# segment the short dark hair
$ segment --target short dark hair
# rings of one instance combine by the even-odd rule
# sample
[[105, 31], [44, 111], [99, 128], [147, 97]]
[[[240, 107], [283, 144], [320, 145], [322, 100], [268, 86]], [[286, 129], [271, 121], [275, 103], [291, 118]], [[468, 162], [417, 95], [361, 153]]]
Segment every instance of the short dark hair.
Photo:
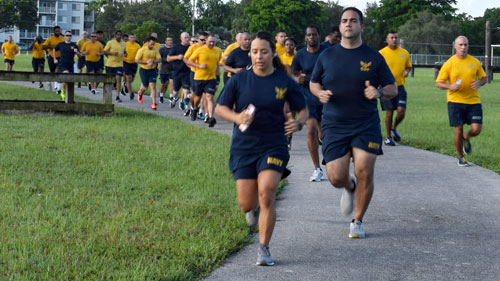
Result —
[[59, 26], [54, 26], [53, 30], [57, 29], [61, 29], [61, 27]]
[[119, 33], [123, 33], [122, 34], [124, 33], [120, 30], [117, 30], [115, 33], [115, 35]]
[[308, 25], [306, 28], [306, 32], [308, 28], [309, 29], [316, 29], [316, 30], [319, 36], [320, 32], [319, 29], [316, 25], [310, 24], [312, 25]]
[[147, 42], [152, 41], [156, 42], [156, 38], [154, 36], [150, 36], [147, 41]]
[[257, 39], [264, 40], [268, 42], [272, 51], [273, 55], [272, 63], [275, 68], [282, 71], [285, 71], [285, 68], [281, 62], [280, 58], [277, 56], [276, 51], [275, 41], [274, 41], [272, 36], [269, 32], [265, 31], [259, 31], [252, 37], [252, 41]]
[[391, 30], [386, 34], [397, 34], [397, 31]]
[[128, 37], [130, 35], [124, 34], [123, 33], [122, 37]]
[[285, 45], [287, 41], [292, 41], [296, 46], [297, 44], [296, 40], [290, 37], [289, 37], [285, 39]]
[[338, 26], [333, 26], [331, 30], [331, 34], [336, 33], [336, 32], [340, 33], [339, 26], [337, 25]]
[[198, 36], [203, 36], [207, 37], [210, 35], [206, 32], [201, 32], [201, 34], [200, 32]]
[[363, 24], [363, 14], [360, 10], [355, 7], [347, 7], [343, 10], [341, 15], [342, 15], [347, 11], [353, 11], [357, 13], [359, 18], [360, 24]]
[[97, 32], [96, 30], [96, 34], [103, 34], [103, 31], [102, 30], [98, 30]]

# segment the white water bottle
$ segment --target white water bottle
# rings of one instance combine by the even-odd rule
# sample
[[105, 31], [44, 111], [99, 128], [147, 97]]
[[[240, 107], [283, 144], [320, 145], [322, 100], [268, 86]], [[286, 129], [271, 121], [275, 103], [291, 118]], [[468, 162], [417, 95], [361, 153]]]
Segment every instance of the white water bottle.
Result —
[[[245, 111], [245, 114], [251, 117], [255, 114], [255, 106], [253, 104], [249, 104]], [[241, 132], [245, 132], [246, 130], [249, 126], [249, 124], [241, 124], [240, 123], [239, 128]]]

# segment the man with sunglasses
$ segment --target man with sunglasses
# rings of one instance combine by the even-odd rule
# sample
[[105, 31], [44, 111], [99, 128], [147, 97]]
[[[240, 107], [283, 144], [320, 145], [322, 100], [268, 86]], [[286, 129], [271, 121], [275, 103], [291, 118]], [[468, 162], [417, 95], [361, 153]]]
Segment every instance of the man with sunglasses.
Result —
[[[99, 63], [100, 59], [104, 53], [103, 45], [98, 41], [97, 42], [97, 37], [96, 33], [92, 32], [90, 36], [90, 41], [86, 42], [83, 46], [80, 51], [85, 57], [86, 73], [99, 73], [100, 68]], [[89, 89], [92, 94], [96, 94], [96, 83], [89, 83]]]
[[[186, 65], [190, 67], [191, 72], [190, 73], [190, 81], [191, 93], [195, 93], [195, 84], [194, 77], [196, 68], [193, 66], [188, 58], [195, 52], [195, 50], [205, 45], [206, 43], [207, 35], [209, 35], [205, 32], [203, 32], [199, 34], [197, 42], [189, 47], [185, 54], [183, 60]], [[185, 106], [189, 104], [189, 98], [184, 96], [182, 101], [179, 105], [182, 111], [183, 109], [184, 111]], [[186, 116], [190, 114], [190, 109], [189, 109], [187, 110], [186, 111]], [[174, 104], [175, 106], [175, 101]]]
[[121, 39], [123, 33], [119, 30], [115, 32], [115, 39], [108, 41], [104, 49], [104, 54], [108, 57], [105, 65], [106, 69], [106, 73], [115, 74], [116, 82], [116, 96], [115, 100], [118, 102], [121, 102], [120, 96], [121, 86], [121, 79], [123, 75], [123, 59], [125, 52], [126, 47], [124, 42]]
[[[76, 54], [79, 58], [81, 56], [80, 51], [78, 47], [75, 43], [71, 42], [72, 36], [71, 31], [65, 31], [64, 42], [57, 44], [53, 50], [53, 55], [55, 58], [54, 63], [58, 65], [59, 72], [66, 73], [74, 73], [74, 57]], [[63, 83], [63, 88], [61, 92], [61, 97], [64, 101], [66, 95], [65, 94], [67, 91], [67, 83]], [[56, 52], [60, 52], [60, 58], [56, 58]]]

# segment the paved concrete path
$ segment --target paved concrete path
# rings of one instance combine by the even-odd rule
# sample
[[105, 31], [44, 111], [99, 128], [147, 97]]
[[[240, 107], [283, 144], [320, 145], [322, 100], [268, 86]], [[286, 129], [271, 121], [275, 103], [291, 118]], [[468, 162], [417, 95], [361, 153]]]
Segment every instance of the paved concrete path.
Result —
[[[289, 178], [289, 185], [284, 189], [283, 199], [277, 202], [278, 219], [270, 246], [271, 253], [277, 264], [273, 267], [255, 267], [258, 239], [234, 255], [205, 280], [500, 280], [500, 176], [492, 171], [473, 165], [466, 168], [457, 167], [455, 158], [404, 146], [384, 147], [384, 155], [377, 159], [375, 178], [375, 190], [372, 202], [364, 219], [366, 239], [348, 239], [350, 218], [342, 215], [339, 209], [341, 190], [336, 190], [326, 181], [319, 183], [307, 182], [313, 169], [306, 146], [305, 130], [295, 134], [289, 167], [293, 172]], [[166, 104], [160, 104], [156, 114], [177, 118], [203, 127], [207, 126], [200, 121], [192, 122], [182, 115], [178, 108], [172, 109]], [[150, 100], [147, 96], [143, 105], [124, 97], [119, 106], [150, 112]], [[232, 131], [232, 125], [219, 119], [214, 131], [230, 135]], [[76, 90], [77, 94], [93, 99], [102, 99], [101, 95], [93, 96], [82, 90]]]

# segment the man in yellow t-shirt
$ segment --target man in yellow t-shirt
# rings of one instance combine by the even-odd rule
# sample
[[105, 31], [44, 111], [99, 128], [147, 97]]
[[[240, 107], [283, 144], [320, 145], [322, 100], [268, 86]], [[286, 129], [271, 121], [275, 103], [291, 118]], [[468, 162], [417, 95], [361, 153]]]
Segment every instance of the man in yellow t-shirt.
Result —
[[[49, 55], [47, 58], [49, 67], [49, 71], [52, 73], [56, 73], [57, 65], [58, 64], [54, 63], [53, 50], [59, 43], [64, 42], [64, 38], [61, 34], [61, 30], [59, 26], [55, 26], [53, 30], [54, 32], [52, 36], [45, 40], [45, 41], [42, 45], [43, 50], [45, 50]], [[56, 53], [56, 58], [60, 58], [60, 51], [59, 51], [57, 52]]]
[[213, 97], [216, 91], [217, 85], [216, 77], [219, 73], [219, 61], [222, 57], [222, 53], [221, 49], [215, 46], [215, 36], [211, 35], [208, 35], [206, 45], [199, 48], [189, 57], [192, 66], [196, 67], [194, 78], [195, 82], [195, 93], [192, 98], [193, 111], [191, 113], [191, 120], [195, 121], [198, 113], [198, 106], [202, 95], [204, 95], [207, 103], [205, 109], [208, 113], [208, 121], [209, 127], [213, 127], [217, 123], [213, 116], [214, 110], [214, 104]]
[[[191, 91], [193, 94], [195, 91], [195, 84], [194, 77], [196, 69], [189, 59], [192, 54], [199, 48], [205, 45], [207, 39], [208, 33], [202, 31], [198, 36], [197, 43], [193, 44], [189, 47], [184, 55], [183, 61], [186, 65], [190, 67], [190, 77], [189, 75]], [[179, 104], [180, 110], [185, 110], [185, 106], [189, 104], [189, 98], [186, 96], [182, 96], [181, 102]], [[172, 97], [170, 99], [172, 109], [177, 101], [177, 100]], [[206, 104], [202, 102], [202, 106]], [[189, 110], [185, 111], [188, 112]], [[204, 106], [201, 107], [204, 108]]]
[[[95, 32], [92, 32], [90, 36], [90, 41], [86, 42], [82, 47], [81, 52], [84, 56], [86, 68], [86, 73], [99, 73], [100, 69], [100, 65], [99, 63], [100, 59], [104, 53], [104, 49], [101, 43], [97, 40], [97, 36]], [[89, 83], [89, 88], [92, 94], [96, 94], [96, 83]]]
[[[44, 71], [44, 67], [45, 61], [44, 52], [42, 48], [42, 44], [43, 40], [42, 36], [38, 35], [29, 47], [32, 51], [32, 64], [33, 72], [38, 73], [43, 73]], [[43, 84], [40, 80], [39, 88], [43, 88]]]
[[[395, 32], [389, 32], [386, 37], [386, 41], [388, 45], [379, 51], [380, 53], [385, 59], [396, 81], [398, 89], [398, 94], [396, 97], [389, 100], [380, 100], [381, 107], [386, 113], [385, 123], [386, 129], [386, 134], [387, 138], [384, 142], [384, 145], [395, 146], [394, 141], [398, 142], [402, 139], [397, 131], [397, 126], [401, 123], [405, 116], [407, 100], [407, 94], [405, 88], [404, 89], [405, 80], [412, 66], [410, 62], [410, 56], [407, 50], [399, 47], [397, 43], [398, 39], [398, 34]], [[395, 120], [393, 121], [394, 110], [397, 110], [397, 114]]]
[[[219, 63], [222, 66], [224, 66], [225, 62], [229, 56], [232, 51], [237, 48], [240, 47], [241, 43], [242, 32], [238, 32], [235, 37], [235, 42], [227, 46], [222, 55], [222, 57]], [[223, 76], [224, 84], [226, 84], [231, 75], [232, 74], [226, 71], [225, 71]]]
[[106, 69], [106, 73], [111, 74], [115, 74], [116, 80], [116, 96], [115, 100], [118, 102], [121, 102], [120, 96], [121, 86], [121, 78], [123, 75], [123, 59], [125, 52], [125, 43], [121, 40], [122, 32], [119, 30], [115, 32], [115, 39], [108, 41], [104, 49], [104, 54], [108, 57], [105, 65]]
[[125, 84], [121, 94], [125, 95], [130, 94], [130, 99], [132, 100], [134, 99], [134, 95], [132, 87], [132, 83], [134, 79], [137, 72], [137, 64], [135, 61], [135, 57], [137, 53], [141, 47], [136, 41], [136, 37], [133, 33], [129, 35], [129, 39], [126, 43], [126, 50], [125, 55], [123, 61], [123, 71], [125, 75]]
[[[155, 38], [156, 41], [154, 45], [154, 48], [158, 50], [162, 47], [161, 46], [157, 41], [158, 41], [158, 37], [157, 33], [153, 32], [150, 36]], [[148, 45], [149, 41], [148, 41], [144, 42], [144, 43], [142, 47], [146, 47]]]
[[12, 66], [14, 65], [15, 61], [15, 55], [21, 54], [19, 48], [16, 43], [14, 43], [11, 35], [9, 35], [7, 41], [7, 42], [3, 43], [1, 47], [1, 51], [3, 56], [4, 56], [4, 60], [6, 71], [12, 71]]
[[282, 63], [285, 67], [287, 71], [288, 74], [291, 74], [291, 69], [290, 69], [293, 59], [295, 55], [296, 41], [292, 38], [287, 38], [285, 41], [285, 53], [281, 56], [279, 56], [280, 59]]
[[283, 31], [278, 31], [275, 37], [276, 41], [276, 52], [278, 56], [280, 56], [284, 55], [285, 51], [285, 41], [287, 37], [286, 33]]
[[[464, 36], [458, 36], [454, 42], [455, 55], [450, 58], [442, 67], [436, 80], [436, 87], [447, 91], [447, 96], [448, 110], [450, 126], [454, 128], [454, 142], [458, 156], [457, 166], [470, 166], [463, 154], [471, 154], [472, 150], [470, 138], [480, 134], [482, 127], [482, 122], [483, 116], [478, 89], [486, 83], [487, 79], [484, 71], [479, 61], [468, 54], [468, 39]], [[472, 126], [470, 130], [464, 134], [463, 125], [466, 123]]]
[[[79, 41], [78, 39], [77, 43], [76, 43], [79, 49], [82, 50], [82, 48], [85, 43], [90, 41], [90, 39], [88, 39], [88, 35], [87, 31], [83, 31], [82, 33], [82, 37]], [[85, 56], [82, 56], [78, 58], [77, 66], [78, 70], [78, 73], [82, 73], [83, 72], [83, 68], [85, 65], [85, 60], [86, 62]], [[81, 88], [81, 84], [80, 81], [78, 84], [78, 88]]]
[[152, 102], [151, 109], [157, 110], [156, 97], [156, 82], [158, 74], [158, 65], [161, 61], [161, 57], [159, 51], [154, 46], [156, 42], [156, 38], [152, 36], [148, 39], [146, 46], [141, 48], [137, 53], [134, 59], [141, 69], [139, 70], [142, 83], [141, 87], [138, 92], [138, 100], [141, 104], [143, 101], [142, 94], [148, 89], [148, 85], [151, 89], [151, 94]]

